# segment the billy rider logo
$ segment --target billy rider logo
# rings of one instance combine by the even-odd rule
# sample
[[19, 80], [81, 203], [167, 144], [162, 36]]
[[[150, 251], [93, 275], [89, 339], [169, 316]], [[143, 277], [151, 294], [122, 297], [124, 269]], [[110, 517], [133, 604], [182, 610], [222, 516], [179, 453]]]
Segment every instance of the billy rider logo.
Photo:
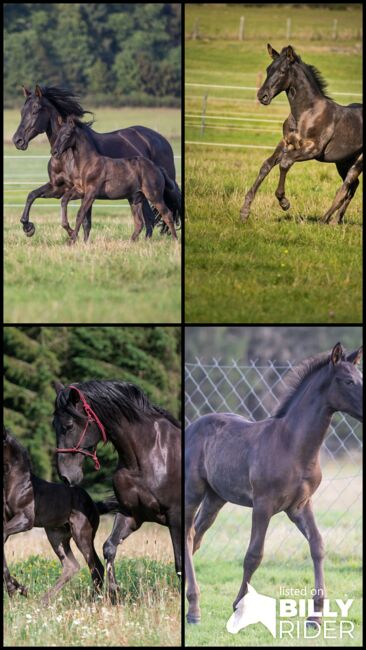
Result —
[[[293, 639], [306, 638], [310, 639], [321, 636], [327, 639], [341, 639], [347, 637], [353, 638], [354, 624], [348, 617], [354, 599], [336, 599], [332, 602], [328, 599], [324, 599], [324, 612], [315, 612], [313, 598], [284, 598], [276, 599], [259, 593], [248, 583], [248, 592], [239, 602], [237, 607], [227, 623], [227, 631], [234, 634], [250, 625], [261, 623], [269, 630], [274, 638], [286, 638]], [[281, 589], [281, 593], [297, 595], [297, 591], [306, 594], [306, 590]], [[314, 621], [310, 625], [305, 619], [310, 616], [322, 619], [322, 625]]]

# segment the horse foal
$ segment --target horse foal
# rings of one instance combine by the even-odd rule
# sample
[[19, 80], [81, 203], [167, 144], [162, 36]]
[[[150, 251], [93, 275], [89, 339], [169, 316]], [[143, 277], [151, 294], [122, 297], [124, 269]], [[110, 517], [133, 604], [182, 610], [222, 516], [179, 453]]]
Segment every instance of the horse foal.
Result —
[[[4, 481], [3, 498], [4, 544], [10, 535], [29, 530], [35, 527], [44, 527], [49, 541], [63, 567], [62, 574], [51, 589], [43, 595], [42, 601], [45, 604], [70, 580], [80, 567], [70, 548], [70, 541], [72, 537], [83, 555], [90, 569], [95, 593], [99, 591], [103, 584], [104, 568], [94, 548], [94, 539], [99, 523], [99, 514], [96, 506], [85, 490], [79, 487], [68, 487], [62, 484], [48, 482], [35, 476], [31, 471], [29, 459], [26, 451], [4, 427]], [[27, 589], [10, 574], [4, 555], [4, 581], [10, 597], [18, 590], [22, 595], [27, 596]]]
[[135, 224], [135, 228], [131, 240], [136, 240], [145, 224], [142, 211], [142, 201], [146, 198], [156, 207], [164, 222], [168, 227], [174, 239], [177, 239], [172, 212], [168, 208], [164, 200], [164, 190], [173, 193], [177, 190], [164, 168], [158, 167], [150, 160], [142, 156], [116, 159], [100, 155], [86, 132], [73, 117], [69, 116], [64, 124], [60, 118], [60, 129], [52, 148], [52, 155], [57, 159], [68, 149], [72, 149], [72, 158], [70, 162], [74, 182], [74, 186], [64, 195], [63, 200], [66, 204], [77, 194], [83, 197], [81, 206], [77, 216], [75, 230], [70, 233], [71, 240], [75, 243], [81, 225], [87, 213], [96, 198], [117, 199], [127, 198], [130, 204]]

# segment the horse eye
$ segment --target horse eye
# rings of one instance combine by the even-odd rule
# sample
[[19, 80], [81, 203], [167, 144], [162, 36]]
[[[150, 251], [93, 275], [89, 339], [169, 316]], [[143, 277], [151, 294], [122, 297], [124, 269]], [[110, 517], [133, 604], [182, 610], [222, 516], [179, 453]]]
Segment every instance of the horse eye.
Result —
[[355, 383], [354, 380], [350, 379], [349, 379], [344, 382], [348, 385], [351, 385]]

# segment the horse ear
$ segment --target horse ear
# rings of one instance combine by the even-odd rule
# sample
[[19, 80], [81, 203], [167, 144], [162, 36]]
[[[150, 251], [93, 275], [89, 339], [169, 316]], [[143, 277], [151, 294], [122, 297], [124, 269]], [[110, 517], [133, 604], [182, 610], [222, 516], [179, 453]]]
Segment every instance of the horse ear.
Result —
[[296, 59], [296, 55], [291, 45], [288, 45], [286, 49], [286, 55], [290, 62], [293, 63]]
[[67, 118], [67, 123], [72, 127], [76, 126], [75, 125], [74, 117], [71, 115], [70, 114]]
[[338, 342], [334, 347], [331, 353], [330, 360], [333, 365], [337, 365], [344, 357], [344, 352], [341, 343]]
[[3, 440], [6, 441], [8, 434], [8, 432], [4, 424], [3, 427]]
[[31, 95], [31, 91], [28, 89], [23, 85], [21, 86], [23, 91], [24, 97], [26, 97], [26, 98], [30, 96]]
[[347, 354], [346, 360], [349, 362], [354, 363], [352, 364], [357, 365], [360, 363], [363, 353], [363, 347], [361, 346], [360, 348], [353, 352], [348, 355]]
[[35, 93], [40, 99], [42, 96], [42, 91], [39, 85], [37, 84], [35, 88]]
[[271, 47], [271, 46], [268, 42], [267, 46], [267, 50], [272, 59], [274, 60], [279, 57], [279, 53]]
[[63, 124], [63, 120], [60, 114], [59, 116], [58, 114], [57, 118], [57, 122], [60, 126]]
[[52, 384], [52, 385], [55, 390], [57, 395], [66, 387], [61, 383], [57, 381], [53, 381]]

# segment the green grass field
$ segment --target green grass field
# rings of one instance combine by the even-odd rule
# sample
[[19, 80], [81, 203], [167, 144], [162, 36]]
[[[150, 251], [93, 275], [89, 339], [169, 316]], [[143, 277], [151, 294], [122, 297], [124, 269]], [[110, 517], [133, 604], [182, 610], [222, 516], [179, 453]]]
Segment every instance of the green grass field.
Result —
[[[62, 639], [62, 646], [148, 646], [179, 646], [181, 639], [180, 604], [181, 598], [179, 582], [174, 570], [171, 545], [168, 531], [160, 526], [145, 523], [142, 528], [128, 539], [119, 549], [115, 565], [117, 579], [122, 595], [122, 603], [113, 607], [104, 595], [92, 598], [90, 574], [81, 555], [72, 541], [71, 545], [82, 569], [55, 597], [46, 608], [39, 600], [46, 590], [56, 582], [61, 567], [48, 542], [44, 531], [37, 529], [11, 537], [6, 543], [6, 555], [11, 571], [28, 589], [28, 598], [15, 594], [11, 599], [4, 593], [4, 645], [14, 647], [59, 646]], [[102, 559], [102, 544], [111, 531], [113, 518], [104, 516], [96, 537], [96, 550]]]
[[[31, 156], [49, 156], [49, 143], [43, 135], [31, 142], [26, 152], [18, 152], [10, 142], [20, 120], [19, 110], [6, 110], [4, 114], [5, 152], [4, 235], [5, 270], [4, 299], [5, 322], [52, 322], [113, 322], [181, 322], [180, 245], [173, 244], [170, 237], [161, 237], [157, 231], [150, 242], [145, 241], [143, 233], [136, 245], [128, 242], [134, 226], [127, 201], [96, 201], [93, 210], [93, 223], [89, 244], [84, 245], [82, 239], [73, 247], [68, 247], [66, 234], [60, 225], [60, 209], [58, 200], [39, 200], [32, 206], [30, 218], [36, 225], [34, 238], [26, 239], [19, 221], [27, 193], [47, 180], [47, 158], [32, 158]], [[173, 146], [179, 184], [181, 173], [180, 144], [180, 112], [173, 109], [103, 109], [96, 109], [95, 129], [102, 132], [133, 124], [144, 124], [164, 134]], [[79, 202], [72, 202], [69, 209], [70, 223], [74, 221]]]
[[[226, 631], [226, 624], [232, 612], [232, 605], [241, 584], [243, 559], [249, 542], [251, 522], [251, 509], [226, 504], [219, 514], [213, 526], [207, 531], [200, 548], [194, 557], [197, 580], [201, 591], [201, 623], [197, 625], [185, 625], [185, 641], [187, 646], [305, 646], [314, 644], [301, 634], [301, 638], [274, 638], [262, 624], [252, 625], [233, 636]], [[362, 646], [362, 559], [361, 555], [362, 539], [361, 502], [362, 486], [361, 465], [350, 463], [344, 458], [335, 463], [323, 462], [323, 481], [314, 496], [314, 508], [315, 516], [325, 544], [325, 558], [324, 567], [327, 596], [333, 604], [337, 598], [344, 600], [354, 599], [349, 617], [355, 626], [353, 638], [324, 638], [323, 634], [316, 639], [316, 646]], [[263, 561], [252, 577], [252, 584], [258, 593], [279, 599], [283, 597], [280, 593], [281, 588], [307, 589], [304, 598], [311, 598], [310, 590], [314, 587], [313, 567], [307, 542], [283, 512], [271, 519], [266, 538]], [[304, 621], [297, 616], [294, 621]]]
[[[185, 250], [186, 278], [186, 318], [188, 322], [288, 322], [292, 323], [335, 322], [362, 322], [362, 182], [347, 212], [344, 225], [325, 226], [319, 221], [329, 207], [341, 180], [334, 165], [321, 164], [315, 161], [294, 165], [287, 177], [286, 194], [291, 204], [289, 212], [283, 212], [274, 195], [279, 176], [278, 167], [271, 172], [257, 192], [248, 223], [241, 224], [239, 213], [245, 194], [254, 181], [265, 158], [269, 156], [281, 138], [283, 121], [290, 112], [285, 95], [280, 95], [267, 107], [259, 106], [255, 98], [259, 72], [262, 84], [270, 61], [266, 49], [268, 39], [277, 50], [285, 44], [285, 24], [282, 9], [275, 5], [266, 7], [212, 6], [189, 5], [186, 9], [186, 37], [185, 59], [186, 79], [185, 128], [186, 246]], [[361, 42], [358, 38], [361, 21], [360, 9], [346, 12], [303, 8], [285, 10], [293, 18], [291, 43], [306, 62], [315, 65], [329, 83], [329, 93], [338, 102], [344, 104], [362, 100]], [[237, 37], [240, 17], [245, 14], [247, 40], [239, 41]], [[334, 18], [338, 20], [341, 43], [330, 38]], [[201, 116], [204, 98], [207, 93], [206, 115], [203, 131]], [[192, 40], [190, 36], [198, 20], [200, 38]]]

